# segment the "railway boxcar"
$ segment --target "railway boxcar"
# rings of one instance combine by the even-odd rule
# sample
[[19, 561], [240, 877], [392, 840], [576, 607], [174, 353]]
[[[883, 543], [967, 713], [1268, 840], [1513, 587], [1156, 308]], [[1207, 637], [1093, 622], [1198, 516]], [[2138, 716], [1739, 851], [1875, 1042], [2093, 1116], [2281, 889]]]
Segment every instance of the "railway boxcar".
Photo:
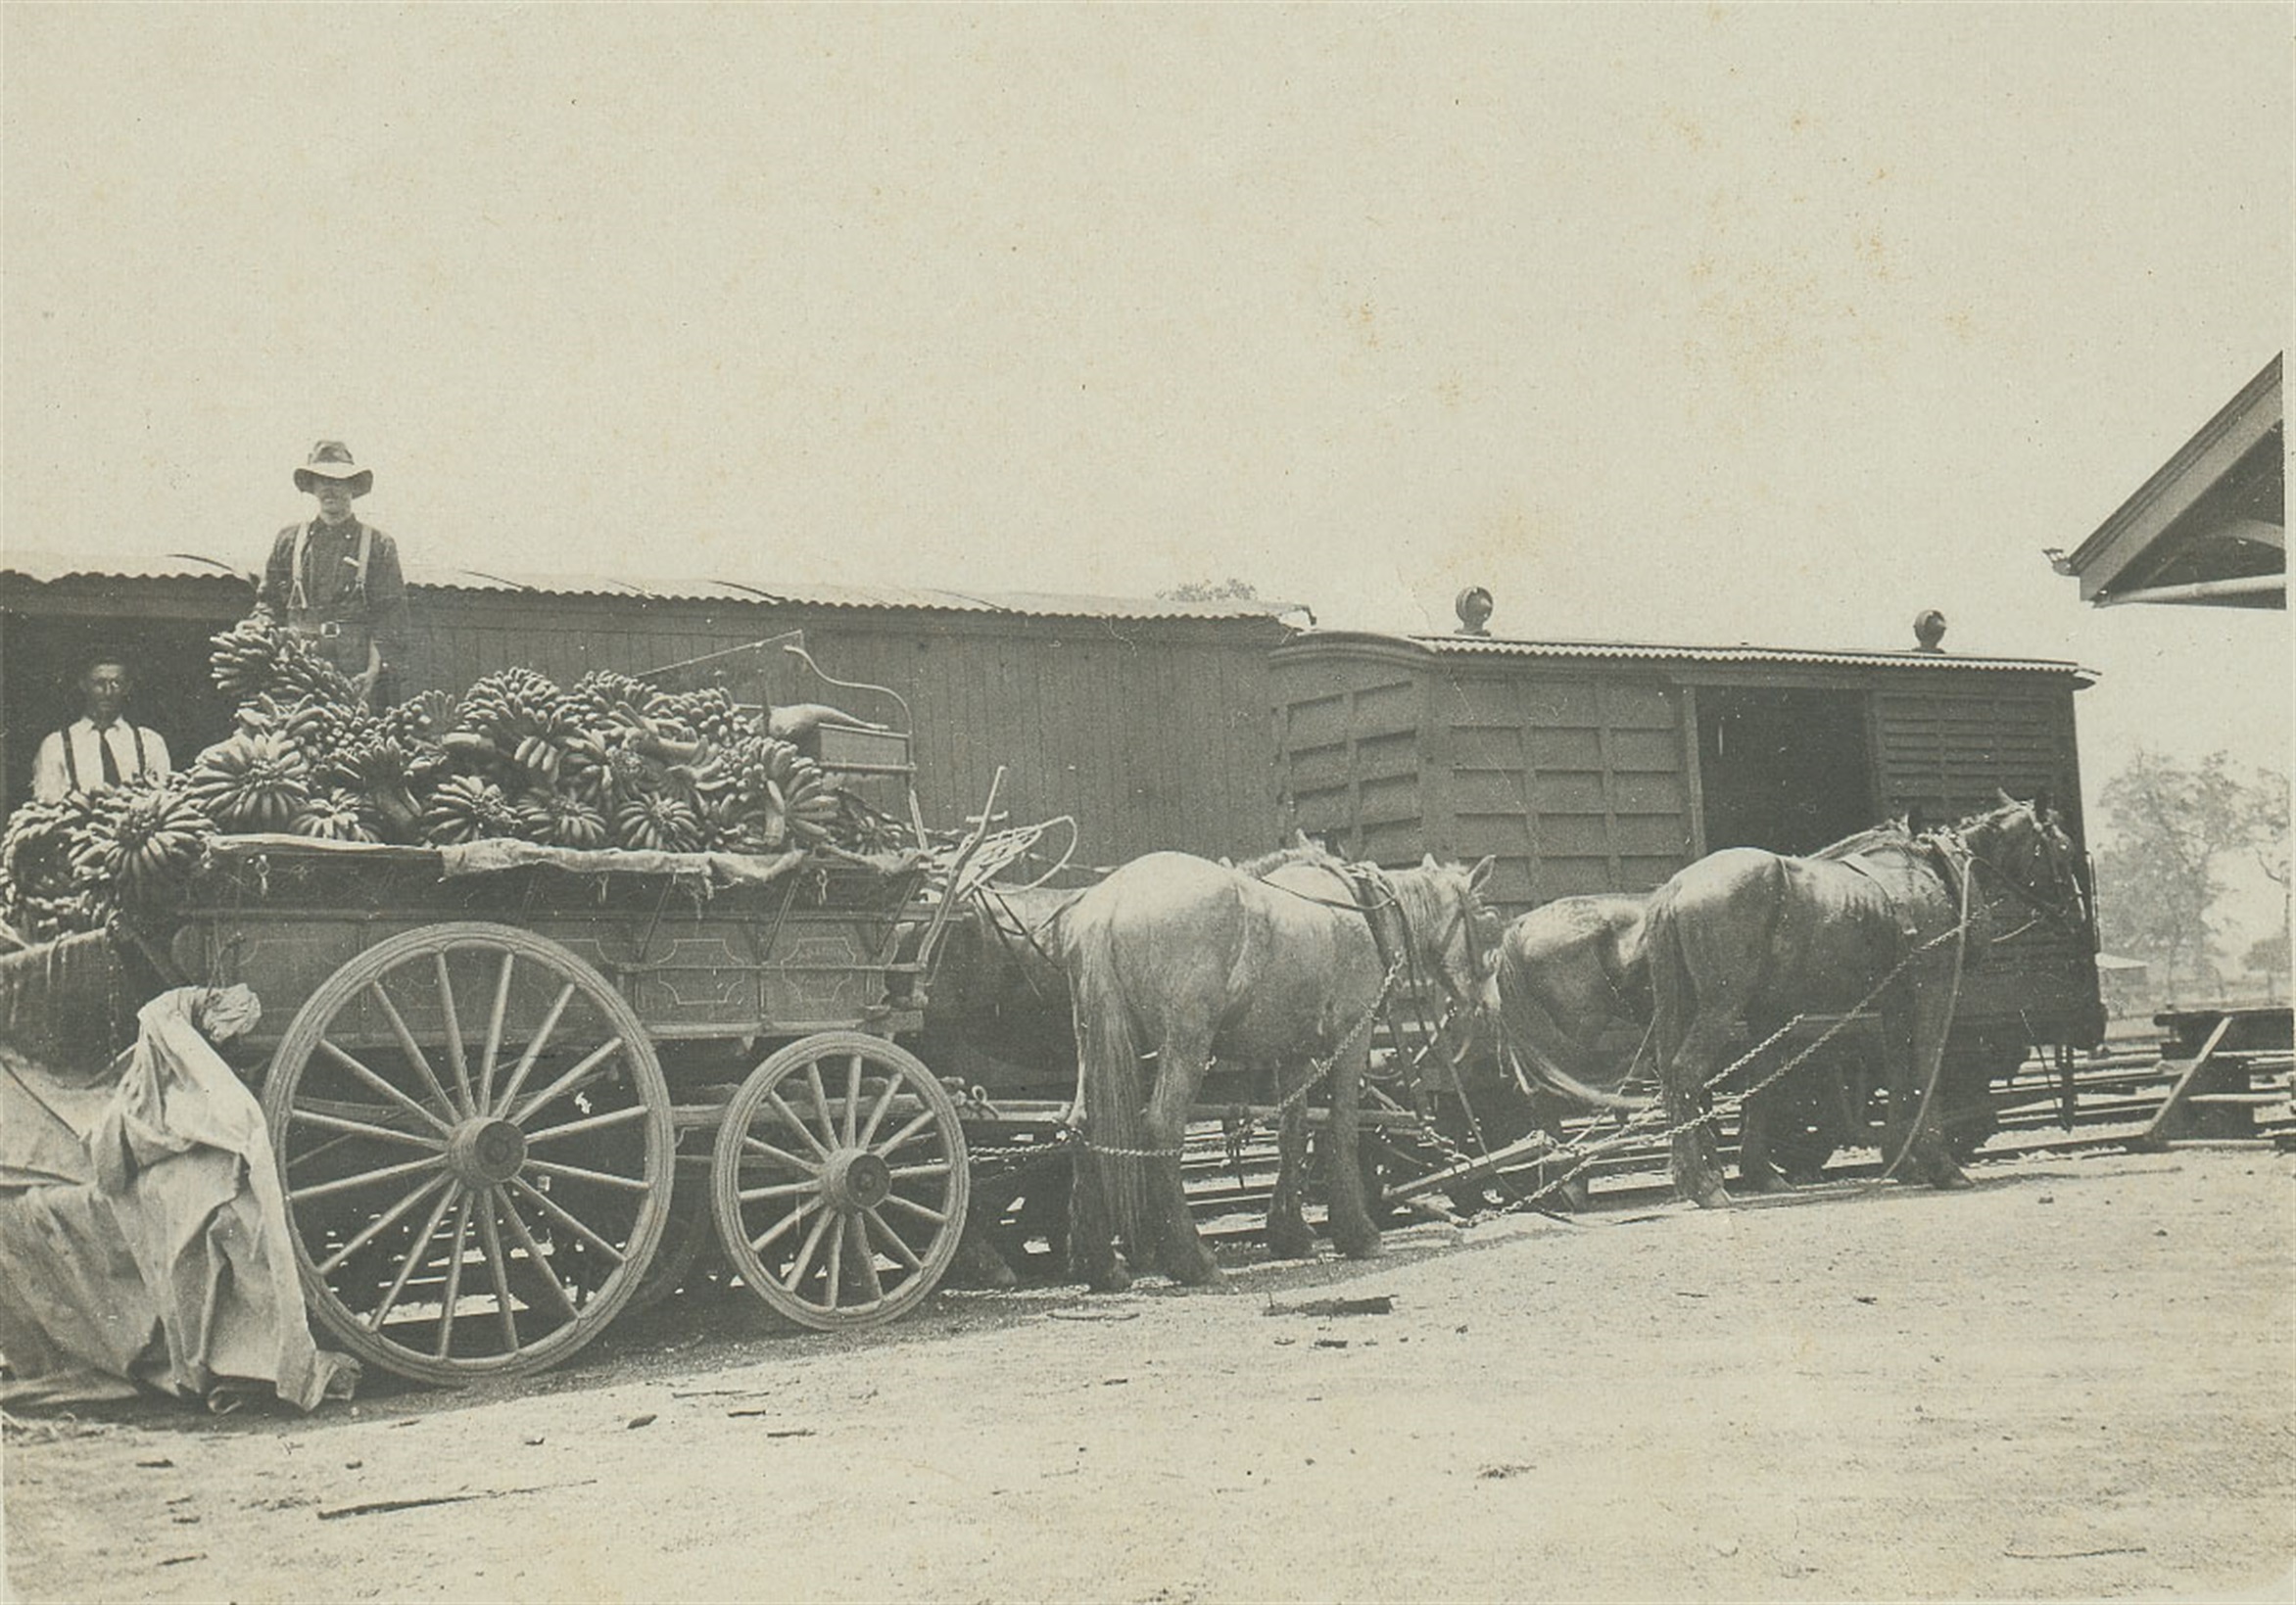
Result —
[[[1946, 825], [2010, 795], [2047, 798], [2082, 841], [2073, 696], [2089, 682], [2073, 663], [1943, 653], [1684, 646], [1313, 632], [1271, 652], [1283, 827], [1304, 829], [1346, 856], [1401, 865], [1421, 857], [1497, 858], [1489, 899], [1514, 913], [1568, 893], [1650, 890], [1696, 857], [1732, 844], [1801, 854], [1899, 814], [1920, 829]], [[2093, 1045], [2103, 1030], [2092, 945], [2039, 924], [2000, 945], [1966, 979], [1956, 1015], [1953, 1056], [1960, 1074], [1998, 1076], [2039, 1045]]]

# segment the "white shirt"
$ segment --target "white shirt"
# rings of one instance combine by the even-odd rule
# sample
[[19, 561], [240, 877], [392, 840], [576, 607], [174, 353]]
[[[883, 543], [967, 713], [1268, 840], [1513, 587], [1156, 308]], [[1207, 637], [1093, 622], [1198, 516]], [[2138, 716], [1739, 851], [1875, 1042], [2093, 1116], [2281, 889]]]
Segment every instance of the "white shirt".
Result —
[[32, 783], [34, 799], [44, 802], [60, 801], [72, 791], [72, 771], [66, 762], [65, 741], [70, 739], [80, 790], [91, 793], [105, 788], [100, 739], [110, 745], [120, 776], [128, 779], [138, 776], [137, 735], [141, 737], [144, 771], [160, 777], [170, 773], [170, 759], [165, 740], [153, 730], [132, 727], [124, 720], [117, 720], [100, 734], [91, 720], [82, 717], [62, 731], [45, 735], [34, 757]]

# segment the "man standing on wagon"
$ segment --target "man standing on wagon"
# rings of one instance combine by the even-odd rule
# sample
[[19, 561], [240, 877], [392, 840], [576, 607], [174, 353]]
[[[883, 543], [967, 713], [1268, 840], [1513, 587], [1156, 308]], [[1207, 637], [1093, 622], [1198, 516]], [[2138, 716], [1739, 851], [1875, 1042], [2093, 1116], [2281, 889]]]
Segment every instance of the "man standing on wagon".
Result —
[[397, 547], [387, 533], [353, 516], [352, 501], [372, 489], [372, 470], [359, 467], [343, 442], [319, 441], [293, 477], [297, 489], [317, 498], [318, 517], [281, 530], [274, 540], [260, 594], [262, 604], [350, 678], [361, 698], [376, 708], [392, 704], [398, 697], [396, 666], [407, 634], [405, 590]]

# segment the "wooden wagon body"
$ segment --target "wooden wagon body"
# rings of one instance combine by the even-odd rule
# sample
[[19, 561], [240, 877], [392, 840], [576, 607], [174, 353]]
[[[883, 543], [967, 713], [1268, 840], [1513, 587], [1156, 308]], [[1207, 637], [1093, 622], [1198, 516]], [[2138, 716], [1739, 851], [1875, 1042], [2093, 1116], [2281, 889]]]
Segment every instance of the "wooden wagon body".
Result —
[[649, 1288], [648, 1271], [666, 1237], [711, 1225], [742, 1282], [789, 1319], [822, 1329], [888, 1320], [928, 1296], [954, 1255], [967, 1212], [968, 1157], [960, 1108], [936, 1076], [900, 1043], [918, 1030], [953, 868], [911, 855], [867, 864], [793, 852], [772, 860], [567, 851], [500, 842], [448, 850], [222, 837], [153, 946], [179, 980], [251, 986], [267, 1007], [263, 1024], [229, 1051], [262, 1092], [307, 1294], [322, 1330], [363, 1359], [425, 1381], [524, 1373], [563, 1360]]

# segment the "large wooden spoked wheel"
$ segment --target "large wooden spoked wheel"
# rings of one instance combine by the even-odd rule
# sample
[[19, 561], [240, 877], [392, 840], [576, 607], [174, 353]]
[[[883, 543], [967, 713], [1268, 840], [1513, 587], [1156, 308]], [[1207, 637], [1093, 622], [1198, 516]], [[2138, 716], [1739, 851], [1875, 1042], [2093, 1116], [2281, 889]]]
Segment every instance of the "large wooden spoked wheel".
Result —
[[328, 977], [296, 1014], [272, 1061], [263, 1098], [307, 1298], [321, 1328], [357, 1356], [411, 1379], [443, 1383], [532, 1372], [561, 1361], [597, 1335], [633, 1296], [668, 1220], [675, 1138], [667, 1086], [642, 1021], [599, 972], [564, 949], [522, 928], [454, 921], [407, 932], [366, 950]]
[[831, 1031], [802, 1039], [773, 1054], [746, 1079], [729, 1106], [716, 1142], [711, 1188], [721, 1241], [740, 1277], [775, 1310], [799, 1325], [819, 1330], [858, 1327], [891, 1319], [927, 1298], [950, 1264], [965, 1224], [970, 1189], [967, 1154], [956, 1103], [922, 1062], [893, 1043], [857, 1031]]

